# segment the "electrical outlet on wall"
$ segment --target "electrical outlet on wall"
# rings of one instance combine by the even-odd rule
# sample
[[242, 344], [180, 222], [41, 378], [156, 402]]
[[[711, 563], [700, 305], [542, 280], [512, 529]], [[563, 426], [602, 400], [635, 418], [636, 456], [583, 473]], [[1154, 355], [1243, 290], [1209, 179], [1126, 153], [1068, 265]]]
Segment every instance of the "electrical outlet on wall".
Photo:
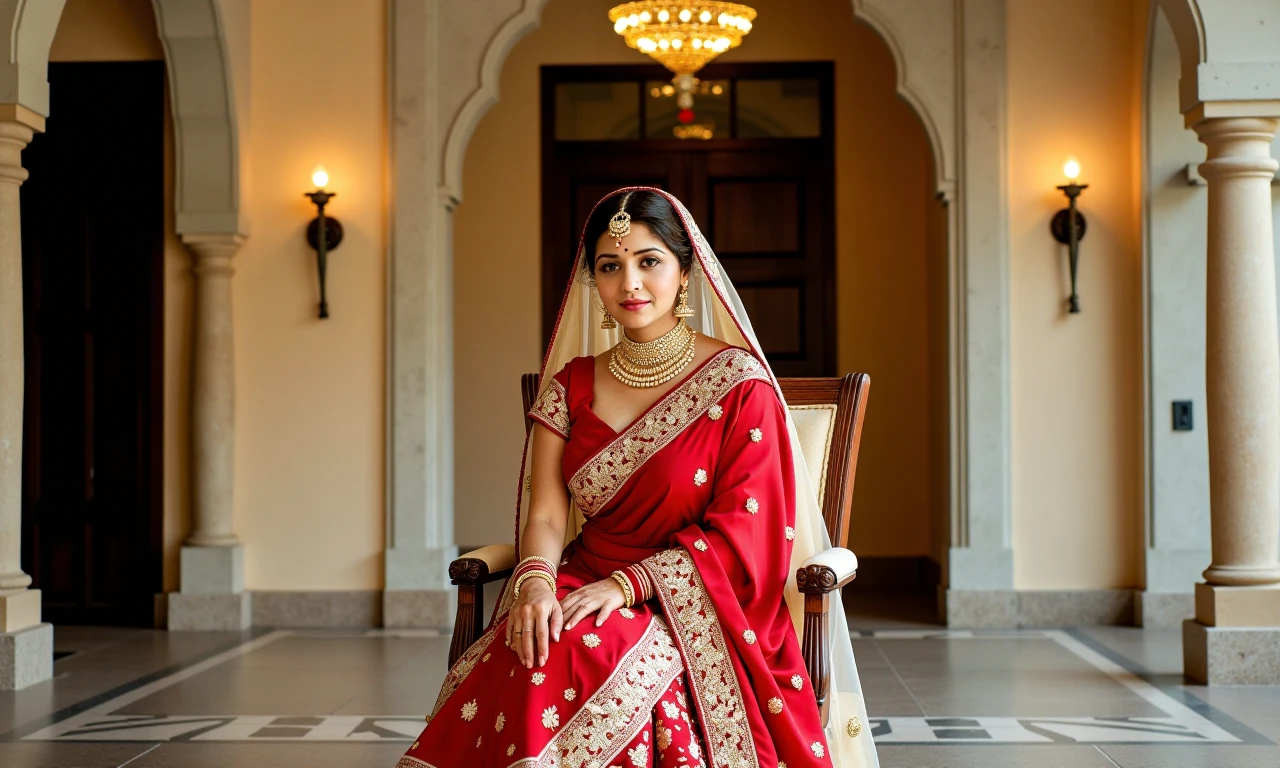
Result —
[[1174, 431], [1191, 431], [1193, 428], [1193, 401], [1185, 400], [1187, 401], [1173, 401], [1172, 406], [1172, 427]]

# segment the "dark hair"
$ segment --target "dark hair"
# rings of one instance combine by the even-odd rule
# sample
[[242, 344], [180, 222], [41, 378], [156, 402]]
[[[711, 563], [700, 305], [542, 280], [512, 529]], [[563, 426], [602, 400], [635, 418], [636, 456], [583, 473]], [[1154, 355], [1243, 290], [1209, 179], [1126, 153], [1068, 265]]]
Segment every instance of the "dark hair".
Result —
[[687, 271], [691, 268], [693, 255], [692, 248], [679, 215], [668, 200], [656, 192], [641, 190], [640, 191], [618, 192], [600, 202], [587, 222], [583, 246], [585, 253], [582, 268], [589, 276], [594, 274], [597, 240], [607, 232], [610, 219], [622, 209], [630, 215], [631, 224], [642, 223], [667, 246], [668, 250], [676, 257], [682, 270]]

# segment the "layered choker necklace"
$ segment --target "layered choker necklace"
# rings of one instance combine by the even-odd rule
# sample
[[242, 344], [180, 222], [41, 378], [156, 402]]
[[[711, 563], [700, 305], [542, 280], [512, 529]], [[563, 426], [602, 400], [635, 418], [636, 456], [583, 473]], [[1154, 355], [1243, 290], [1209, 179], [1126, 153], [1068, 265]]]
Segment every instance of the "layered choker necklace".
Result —
[[623, 335], [621, 341], [614, 349], [610, 357], [609, 370], [621, 382], [632, 387], [643, 388], [656, 387], [671, 380], [687, 367], [694, 357], [696, 334], [681, 318], [672, 329], [657, 339], [649, 342], [635, 342]]

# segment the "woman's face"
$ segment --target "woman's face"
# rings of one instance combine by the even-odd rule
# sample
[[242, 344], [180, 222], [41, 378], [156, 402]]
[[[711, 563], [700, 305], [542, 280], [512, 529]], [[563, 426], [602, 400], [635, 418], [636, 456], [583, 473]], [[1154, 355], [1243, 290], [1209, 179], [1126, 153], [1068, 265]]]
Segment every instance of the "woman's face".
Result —
[[621, 239], [621, 246], [615, 246], [617, 240], [606, 232], [595, 243], [594, 278], [606, 310], [624, 329], [635, 332], [657, 323], [663, 327], [654, 330], [665, 332], [674, 318], [673, 310], [683, 279], [678, 258], [642, 223], [632, 223], [630, 233]]

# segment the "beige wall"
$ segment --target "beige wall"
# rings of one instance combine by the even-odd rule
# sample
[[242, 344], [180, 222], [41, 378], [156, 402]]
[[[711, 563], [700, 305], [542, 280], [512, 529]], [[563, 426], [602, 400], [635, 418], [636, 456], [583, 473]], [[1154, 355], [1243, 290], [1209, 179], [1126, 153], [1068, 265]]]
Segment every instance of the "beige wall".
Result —
[[[381, 0], [314, 0], [303, 14], [293, 2], [252, 3], [251, 135], [240, 147], [252, 157], [253, 175], [245, 184], [252, 234], [235, 260], [234, 297], [236, 380], [235, 529], [245, 545], [245, 584], [250, 589], [380, 589], [383, 547], [386, 186], [385, 5]], [[345, 226], [344, 241], [330, 257], [328, 282], [331, 319], [316, 318], [318, 294], [315, 257], [302, 235], [316, 209], [303, 197], [316, 164], [327, 167], [336, 197], [327, 210]]]
[[[1089, 0], [1072, 3], [1070, 13], [1051, 0], [1008, 2], [1008, 121], [1011, 277], [1013, 525], [1016, 588], [1027, 589], [1132, 587], [1139, 585], [1141, 556], [1141, 254], [1138, 209], [1138, 161], [1141, 44], [1147, 21], [1144, 4]], [[1063, 305], [1069, 290], [1065, 251], [1048, 233], [1049, 218], [1066, 202], [1055, 186], [1064, 183], [1062, 164], [1070, 154], [1080, 158], [1081, 182], [1090, 184], [1079, 201], [1089, 223], [1079, 266], [1080, 315], [1067, 315]]]
[[[930, 406], [926, 254], [927, 209], [932, 202], [930, 151], [923, 130], [910, 108], [896, 97], [890, 52], [872, 31], [854, 21], [849, 0], [756, 1], [761, 20], [742, 47], [723, 56], [724, 61], [835, 60], [837, 89], [836, 194], [838, 277], [839, 365], [842, 371], [869, 371], [874, 382], [858, 477], [851, 540], [860, 555], [923, 555], [929, 552], [930, 467], [929, 423], [939, 416]], [[522, 438], [518, 375], [536, 369], [540, 361], [539, 302], [540, 183], [538, 69], [541, 64], [645, 63], [646, 59], [626, 47], [607, 25], [608, 1], [551, 0], [537, 29], [514, 46], [502, 70], [499, 102], [484, 116], [469, 145], [464, 168], [463, 202], [455, 214], [456, 474], [457, 540], [466, 546], [507, 538]]]

